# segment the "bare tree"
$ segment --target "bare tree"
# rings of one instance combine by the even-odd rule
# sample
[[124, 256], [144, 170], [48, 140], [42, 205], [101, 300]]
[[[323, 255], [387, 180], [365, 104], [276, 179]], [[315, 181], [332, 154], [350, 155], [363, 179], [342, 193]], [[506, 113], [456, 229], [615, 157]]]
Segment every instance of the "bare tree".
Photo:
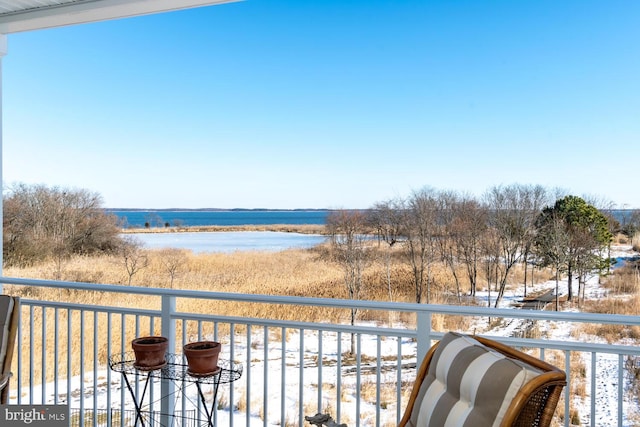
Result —
[[52, 257], [54, 265], [54, 280], [62, 280], [62, 275], [63, 267], [72, 255], [67, 245], [61, 240], [56, 240], [58, 241], [53, 242], [52, 250]]
[[[362, 278], [364, 270], [370, 261], [370, 255], [367, 246], [367, 221], [364, 213], [360, 211], [348, 210], [338, 210], [330, 213], [327, 218], [327, 229], [329, 233], [332, 251], [331, 258], [343, 268], [345, 286], [350, 298], [355, 300], [359, 299], [362, 288]], [[357, 309], [351, 308], [351, 324], [354, 325], [357, 313]], [[351, 342], [351, 352], [355, 353], [355, 337], [352, 333]]]
[[387, 248], [385, 260], [386, 264], [386, 279], [389, 297], [389, 301], [393, 301], [393, 294], [391, 282], [391, 272], [392, 250], [400, 237], [401, 233], [402, 222], [401, 213], [403, 202], [396, 199], [375, 204], [369, 215], [369, 222], [372, 228], [376, 230], [376, 233], [379, 239], [387, 244]]
[[[606, 219], [609, 233], [613, 236], [622, 231], [622, 226], [614, 215], [613, 211], [615, 207], [615, 203], [612, 201], [602, 197], [591, 196], [587, 196], [582, 199], [590, 205], [594, 206]], [[611, 259], [611, 240], [607, 246], [607, 257]], [[607, 273], [611, 274], [611, 265], [610, 263], [607, 269]], [[578, 294], [580, 294], [580, 276], [579, 279], [579, 289]]]
[[459, 274], [457, 269], [458, 251], [452, 237], [452, 226], [454, 222], [454, 217], [456, 213], [456, 204], [459, 196], [454, 192], [445, 191], [441, 192], [436, 195], [435, 227], [437, 228], [437, 234], [434, 240], [436, 249], [439, 253], [440, 258], [449, 269], [454, 279], [456, 299], [461, 303], [461, 294]]
[[173, 288], [174, 281], [176, 277], [179, 272], [187, 262], [187, 257], [184, 251], [180, 249], [174, 248], [166, 248], [159, 251], [158, 254], [161, 262], [164, 268], [168, 273], [170, 277], [170, 288]]
[[459, 265], [464, 266], [469, 283], [469, 296], [475, 296], [482, 252], [482, 242], [486, 233], [488, 216], [486, 207], [469, 195], [451, 195], [447, 196], [448, 200], [446, 209], [449, 213], [444, 224], [446, 234], [448, 238], [447, 253], [443, 255], [453, 272], [455, 272]]
[[498, 240], [500, 251], [499, 255], [501, 262], [497, 271], [498, 292], [495, 303], [497, 308], [503, 296], [509, 274], [513, 266], [519, 261], [522, 256], [531, 216], [526, 207], [530, 202], [530, 187], [515, 184], [507, 187], [493, 187], [485, 194], [485, 199], [490, 210], [489, 223]]
[[554, 267], [556, 288], [555, 293], [555, 308], [558, 312], [559, 281], [561, 270], [566, 263], [569, 256], [568, 252], [570, 237], [563, 218], [560, 213], [550, 208], [546, 208], [540, 215], [536, 223], [537, 231], [535, 241], [535, 249], [543, 265], [549, 265]]
[[623, 231], [631, 240], [631, 244], [634, 246], [634, 250], [638, 246], [640, 246], [640, 209], [634, 209], [624, 218], [627, 218]]
[[143, 250], [141, 242], [134, 238], [125, 238], [118, 250], [122, 263], [123, 263], [128, 275], [128, 285], [131, 286], [133, 276], [143, 269], [147, 267], [149, 263], [148, 257], [145, 251]]
[[406, 239], [405, 247], [407, 256], [413, 272], [416, 302], [420, 304], [426, 287], [426, 304], [431, 302], [431, 268], [437, 252], [435, 240], [438, 236], [436, 219], [437, 201], [437, 195], [433, 189], [424, 189], [413, 194], [402, 211], [403, 215], [403, 228]]
[[484, 234], [480, 245], [482, 264], [486, 277], [486, 282], [488, 294], [488, 298], [487, 303], [490, 308], [491, 305], [491, 287], [493, 283], [498, 288], [500, 273], [499, 275], [501, 260], [501, 240], [495, 229], [491, 228], [488, 228]]
[[527, 284], [529, 265], [531, 265], [531, 276], [533, 285], [533, 270], [536, 264], [531, 262], [530, 263], [536, 234], [536, 221], [543, 208], [550, 203], [549, 192], [543, 187], [538, 185], [523, 187], [523, 195], [521, 205], [524, 217], [524, 232], [522, 250], [522, 259], [524, 267], [524, 276], [523, 280], [524, 288], [524, 296], [527, 297]]
[[145, 223], [145, 228], [158, 227], [159, 227], [163, 226], [165, 222], [159, 214], [155, 213], [150, 213], [144, 216]]

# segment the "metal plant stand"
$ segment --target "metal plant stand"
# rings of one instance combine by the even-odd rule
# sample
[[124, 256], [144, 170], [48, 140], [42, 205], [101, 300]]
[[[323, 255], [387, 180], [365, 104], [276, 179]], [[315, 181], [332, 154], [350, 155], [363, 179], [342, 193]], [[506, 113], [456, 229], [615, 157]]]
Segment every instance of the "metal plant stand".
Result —
[[[149, 388], [152, 378], [172, 381], [179, 386], [177, 391], [182, 390], [189, 384], [195, 384], [201, 405], [198, 405], [206, 417], [208, 427], [214, 427], [213, 417], [219, 384], [234, 382], [241, 377], [243, 368], [241, 364], [223, 360], [219, 360], [218, 365], [220, 369], [216, 372], [206, 375], [193, 375], [189, 373], [188, 368], [181, 355], [170, 353], [165, 354], [166, 365], [152, 369], [141, 369], [135, 366], [135, 358], [133, 352], [112, 355], [109, 360], [110, 367], [114, 372], [121, 372], [134, 404], [136, 413], [135, 426], [139, 422], [141, 426], [146, 427], [142, 409], [145, 396]], [[212, 385], [213, 395], [210, 405], [207, 405], [203, 386]], [[143, 391], [138, 395], [134, 390], [132, 381], [141, 381], [143, 385]], [[168, 416], [174, 417], [173, 413]], [[154, 402], [150, 402], [152, 407]]]

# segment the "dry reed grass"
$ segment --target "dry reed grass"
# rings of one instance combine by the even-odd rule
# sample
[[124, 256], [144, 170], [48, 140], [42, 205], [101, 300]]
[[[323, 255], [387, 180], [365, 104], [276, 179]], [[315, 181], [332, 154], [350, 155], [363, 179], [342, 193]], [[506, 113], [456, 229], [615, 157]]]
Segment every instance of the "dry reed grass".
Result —
[[635, 295], [639, 293], [640, 289], [640, 271], [636, 263], [633, 263], [619, 268], [614, 271], [615, 274], [608, 276], [602, 280], [603, 286], [612, 293], [618, 295]]
[[[329, 298], [348, 298], [341, 268], [321, 258], [321, 249], [291, 250], [279, 252], [251, 252], [195, 254], [184, 250], [184, 262], [176, 271], [173, 288], [209, 291]], [[69, 338], [65, 328], [60, 328], [59, 341], [72, 343], [69, 353], [64, 345], [60, 347], [59, 362], [56, 368], [60, 377], [77, 374], [80, 368], [77, 356], [81, 347], [80, 324], [105, 343], [108, 331], [115, 336], [133, 336], [143, 331], [159, 331], [159, 325], [136, 324], [133, 318], [126, 318], [124, 323], [108, 322], [105, 314], [89, 315], [77, 311], [52, 313], [47, 311], [47, 319], [57, 317], [59, 324], [73, 324]], [[177, 310], [189, 312], [315, 322], [329, 320], [349, 322], [349, 310], [229, 302], [222, 305], [213, 301], [179, 299]], [[388, 248], [374, 247], [377, 258], [365, 271], [362, 299], [386, 301], [413, 302], [415, 298], [413, 280], [410, 268], [400, 261], [403, 255], [398, 250], [392, 251], [391, 296], [387, 280], [386, 259]], [[55, 301], [59, 300], [92, 305], [107, 305], [156, 310], [160, 308], [160, 297], [131, 298], [125, 294], [107, 294], [99, 292], [36, 288], [5, 285], [6, 292], [24, 297]], [[122, 259], [112, 256], [74, 257], [62, 265], [62, 280], [69, 281], [126, 285], [128, 278]], [[638, 279], [631, 285], [617, 274], [606, 281], [611, 293], [636, 294], [631, 300], [612, 299], [586, 305], [595, 311], [639, 314]], [[169, 289], [172, 278], [162, 262], [162, 251], [146, 251], [150, 265], [133, 277], [133, 285]], [[431, 270], [432, 303], [443, 304], [458, 303], [452, 272], [442, 264], [434, 263]], [[43, 340], [42, 313], [35, 310], [33, 314], [33, 336], [34, 354], [43, 360], [42, 366], [50, 367], [44, 376], [51, 380], [54, 363], [53, 346], [54, 338], [49, 327]], [[5, 276], [51, 279], [60, 272], [52, 262], [33, 267], [5, 269]], [[360, 310], [359, 319], [383, 323], [401, 322], [415, 327], [415, 315], [411, 313], [396, 313], [392, 319], [388, 313]], [[435, 315], [432, 319], [434, 330], [469, 330], [469, 319], [464, 317]], [[109, 353], [128, 350], [128, 340], [123, 340], [110, 349], [99, 347], [84, 355], [84, 365], [105, 361]], [[620, 338], [620, 330], [607, 331], [592, 324], [591, 329], [578, 332], [604, 336], [611, 340]], [[510, 275], [509, 287], [523, 282], [524, 270], [517, 264]], [[579, 370], [571, 376], [576, 379], [584, 377], [584, 364], [572, 357], [572, 369]], [[572, 383], [572, 394], [585, 395], [584, 380]], [[190, 338], [199, 332], [194, 323], [187, 323], [184, 334]], [[547, 271], [536, 271], [535, 278], [539, 281], [547, 280], [551, 274]], [[468, 284], [463, 273], [459, 271], [462, 293], [468, 292]], [[32, 373], [36, 384], [43, 374], [37, 363]], [[639, 338], [640, 331], [628, 327], [627, 336]], [[29, 373], [29, 361], [23, 361], [23, 376]], [[21, 345], [27, 349], [31, 344], [25, 336]], [[383, 399], [383, 405], [395, 400], [395, 395]], [[239, 401], [239, 410], [247, 403], [243, 396]], [[269, 331], [279, 337], [280, 329]], [[486, 278], [481, 276], [478, 283], [486, 283]], [[229, 331], [221, 329], [219, 334], [224, 335]], [[72, 357], [69, 370], [66, 361]], [[183, 334], [179, 323], [178, 336]], [[572, 412], [571, 419], [578, 417]]]
[[[160, 288], [170, 287], [193, 290], [327, 298], [348, 298], [341, 268], [322, 257], [323, 247], [310, 250], [290, 250], [278, 252], [247, 252], [195, 254], [185, 250], [182, 263], [176, 269], [173, 282], [163, 260], [164, 252], [156, 250], [144, 251], [149, 260], [148, 267], [133, 276], [133, 285]], [[93, 257], [74, 257], [64, 262], [61, 269], [53, 262], [25, 268], [12, 267], [5, 269], [5, 276], [52, 279], [61, 274], [60, 279], [65, 281], [127, 285], [128, 277], [123, 260], [115, 256], [97, 256]], [[315, 322], [330, 319], [341, 322], [349, 322], [350, 310], [235, 302], [219, 303], [215, 301], [183, 299], [178, 300], [178, 310], [188, 312]], [[389, 253], [387, 248], [375, 245], [371, 248], [376, 260], [366, 271], [363, 280], [366, 284], [360, 299], [370, 300], [411, 302], [415, 300], [413, 277], [410, 269], [402, 260], [402, 253], [398, 250], [392, 250], [391, 297], [387, 280], [386, 260]], [[108, 321], [106, 315], [100, 314], [94, 318], [78, 311], [47, 313], [47, 319], [57, 317], [59, 324], [83, 325], [83, 331], [92, 331], [102, 342], [106, 342], [107, 333], [128, 337], [107, 350], [103, 345], [84, 355], [85, 363], [95, 360], [104, 361], [110, 352], [127, 350], [128, 340], [139, 333], [159, 333], [159, 325], [151, 326], [148, 322], [136, 323], [134, 319], [127, 317], [123, 324]], [[143, 296], [132, 298], [126, 294], [108, 294], [99, 292], [14, 286], [6, 286], [6, 291], [12, 294], [35, 299], [62, 301], [99, 306], [104, 305], [142, 309], [159, 310], [161, 301], [159, 297]], [[59, 341], [71, 341], [70, 352], [62, 345], [59, 355], [54, 355], [50, 347], [54, 341], [52, 328], [47, 328], [46, 337], [42, 337], [42, 313], [35, 311], [33, 315], [34, 326], [32, 338], [36, 357], [41, 357], [43, 366], [54, 366], [54, 356], [62, 361], [72, 358], [70, 374], [77, 374], [80, 369], [78, 360], [72, 357], [80, 351], [79, 326], [73, 326], [70, 338], [65, 328], [60, 329]], [[431, 302], [439, 304], [458, 303], [457, 298], [450, 297], [457, 291], [451, 287], [453, 277], [449, 269], [435, 262], [430, 268]], [[360, 310], [358, 314], [360, 320], [384, 323], [399, 321], [414, 327], [416, 319], [414, 313], [397, 313], [390, 319], [388, 313]], [[432, 321], [435, 330], [468, 330], [469, 320], [461, 316], [435, 315]], [[184, 335], [190, 338], [199, 335], [195, 322], [185, 324]], [[35, 379], [42, 377], [40, 364], [35, 364], [32, 374]], [[67, 375], [67, 363], [59, 363], [58, 373]], [[228, 333], [223, 324], [219, 334], [224, 335]], [[44, 376], [50, 380], [53, 373], [50, 369]], [[178, 325], [178, 337], [183, 334], [182, 325]], [[31, 347], [31, 342], [22, 342], [23, 348]], [[518, 270], [514, 269], [514, 282], [518, 280]], [[28, 374], [29, 364], [24, 363], [23, 370]], [[46, 346], [43, 352], [42, 341]]]
[[[174, 288], [211, 291], [327, 298], [348, 298], [340, 267], [323, 259], [317, 250], [291, 250], [279, 252], [251, 252], [195, 254], [184, 250], [184, 262], [176, 271], [173, 283]], [[73, 376], [81, 372], [80, 350], [84, 347], [83, 361], [85, 366], [100, 365], [113, 353], [127, 351], [130, 339], [140, 334], [160, 334], [160, 324], [151, 325], [147, 319], [136, 321], [131, 315], [123, 319], [109, 319], [105, 313], [96, 314], [73, 311], [47, 309], [44, 313], [34, 308], [31, 313], [24, 312], [24, 319], [32, 318], [33, 326], [29, 336], [25, 335], [21, 344], [23, 349], [32, 348], [33, 362], [23, 360], [22, 375], [39, 383], [41, 379], [52, 380], [56, 372], [59, 377]], [[330, 319], [341, 322], [349, 322], [350, 310], [235, 302], [219, 303], [215, 301], [183, 299], [178, 300], [177, 310], [188, 312], [315, 322]], [[66, 261], [60, 271], [53, 262], [25, 268], [5, 268], [5, 276], [52, 279], [60, 273], [63, 281], [127, 285], [128, 277], [123, 261], [113, 256], [75, 257]], [[101, 292], [16, 286], [5, 285], [5, 291], [11, 294], [29, 298], [100, 306], [104, 305], [140, 309], [159, 310], [161, 302], [160, 297], [144, 296], [133, 298], [126, 294], [109, 294]], [[145, 251], [149, 261], [148, 266], [133, 277], [133, 285], [160, 288], [171, 287], [171, 278], [162, 261], [163, 251]], [[372, 300], [389, 300], [385, 271], [380, 263], [374, 263], [366, 273], [364, 280], [367, 285], [361, 298]], [[395, 262], [392, 273], [393, 300], [410, 302], [414, 300], [413, 281], [410, 271], [402, 264]], [[448, 274], [444, 267], [432, 268], [434, 302], [447, 302], [442, 294]], [[462, 317], [448, 316], [435, 316], [433, 322], [434, 328], [464, 330], [467, 322]], [[358, 314], [361, 320], [385, 323], [389, 321], [388, 313], [361, 310]], [[196, 337], [201, 332], [195, 322], [187, 322], [183, 333], [181, 324], [177, 325], [177, 336]], [[58, 328], [57, 340], [71, 344], [59, 346], [58, 354], [54, 354], [55, 331], [50, 324], [55, 321], [61, 325], [70, 325], [70, 330], [65, 327]], [[415, 314], [399, 312], [395, 320], [415, 326]], [[109, 342], [108, 336], [125, 337], [105, 345], [87, 348], [87, 342]], [[223, 324], [217, 332], [224, 337], [228, 334], [228, 325]], [[47, 319], [48, 325], [43, 325], [43, 318]], [[237, 332], [242, 332], [243, 327], [239, 326]]]
[[[174, 288], [209, 291], [325, 298], [349, 298], [343, 282], [343, 273], [340, 267], [323, 259], [316, 250], [288, 250], [279, 252], [247, 252], [194, 254], [185, 250], [185, 262], [177, 268], [173, 284]], [[340, 320], [348, 319], [348, 313], [343, 310], [316, 309], [304, 307], [279, 306], [241, 303], [226, 303], [222, 305], [207, 301], [182, 299], [178, 303], [178, 310], [199, 313], [216, 313], [222, 315], [244, 315], [305, 321], [315, 321], [330, 318]], [[113, 256], [75, 257], [65, 263], [61, 271], [61, 280], [79, 282], [127, 285], [128, 276], [122, 260]], [[393, 293], [390, 299], [385, 268], [379, 263], [374, 263], [366, 272], [363, 280], [366, 284], [361, 294], [361, 299], [368, 300], [411, 302], [415, 300], [413, 280], [410, 269], [405, 264], [395, 263], [391, 275], [391, 286]], [[33, 298], [59, 300], [88, 304], [115, 304], [119, 306], [146, 309], [159, 309], [159, 298], [130, 298], [125, 295], [107, 295], [96, 293], [24, 287], [7, 288], [14, 294]], [[147, 251], [149, 266], [133, 276], [132, 285], [159, 288], [170, 288], [171, 276], [162, 263], [162, 251]], [[445, 285], [451, 281], [450, 272], [443, 265], [435, 265], [432, 269], [432, 303], [451, 303], [450, 288]], [[12, 267], [5, 269], [5, 276], [51, 279], [59, 272], [52, 263], [25, 268]], [[360, 319], [387, 321], [380, 313], [360, 311]], [[412, 321], [411, 317], [401, 316], [402, 321]]]
[[[613, 275], [606, 278], [603, 284], [609, 294], [607, 298], [586, 301], [582, 306], [582, 311], [605, 314], [621, 314], [635, 316], [640, 315], [640, 274], [634, 265], [617, 268]], [[609, 343], [618, 342], [622, 339], [631, 339], [636, 341], [640, 339], [640, 327], [628, 325], [594, 324], [583, 324], [572, 333], [576, 336], [584, 334], [597, 336], [604, 339]]]

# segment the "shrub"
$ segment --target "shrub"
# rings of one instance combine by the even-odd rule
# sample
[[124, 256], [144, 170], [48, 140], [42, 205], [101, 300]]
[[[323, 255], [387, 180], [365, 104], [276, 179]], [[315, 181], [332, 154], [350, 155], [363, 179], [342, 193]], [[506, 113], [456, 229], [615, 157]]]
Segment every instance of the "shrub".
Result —
[[32, 265], [37, 262], [49, 259], [55, 260], [59, 271], [61, 261], [77, 254], [86, 255], [112, 251], [119, 245], [120, 239], [117, 217], [106, 213], [102, 206], [102, 200], [99, 195], [86, 190], [51, 188], [41, 185], [17, 184], [4, 195], [3, 254], [6, 265]]

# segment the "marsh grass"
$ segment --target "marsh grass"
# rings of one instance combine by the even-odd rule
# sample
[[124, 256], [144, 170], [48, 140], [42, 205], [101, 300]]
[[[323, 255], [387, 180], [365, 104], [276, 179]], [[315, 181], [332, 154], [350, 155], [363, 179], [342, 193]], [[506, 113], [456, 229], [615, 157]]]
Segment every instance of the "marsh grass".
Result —
[[[184, 263], [178, 267], [172, 288], [205, 291], [325, 298], [349, 298], [343, 282], [343, 273], [339, 266], [325, 260], [315, 250], [289, 250], [274, 253], [268, 252], [238, 252], [230, 254], [218, 253], [194, 254], [185, 250]], [[260, 317], [286, 320], [315, 321], [331, 318], [343, 321], [350, 315], [345, 310], [277, 305], [252, 304], [239, 302], [224, 302], [183, 299], [178, 300], [178, 310], [199, 313]], [[125, 294], [121, 295], [82, 291], [6, 286], [15, 294], [30, 298], [50, 300], [62, 300], [84, 304], [111, 305], [143, 309], [159, 309], [160, 299], [151, 296], [131, 298]], [[128, 277], [122, 260], [116, 257], [101, 256], [97, 257], [77, 257], [67, 260], [60, 272], [62, 281], [126, 285]], [[133, 277], [132, 285], [157, 288], [169, 288], [171, 284], [170, 274], [163, 265], [160, 251], [147, 251], [149, 265]], [[383, 266], [375, 262], [366, 272], [363, 281], [367, 284], [361, 295], [361, 299], [386, 301], [390, 299]], [[415, 298], [410, 270], [403, 264], [395, 263], [391, 277], [394, 301], [411, 302]], [[451, 300], [446, 285], [451, 276], [444, 266], [434, 266], [432, 293], [434, 303], [446, 303]], [[57, 272], [53, 265], [45, 263], [34, 267], [5, 269], [5, 276], [51, 279]], [[388, 314], [362, 310], [358, 314], [361, 320], [388, 322]], [[413, 320], [411, 315], [399, 314], [399, 320], [405, 322]]]
[[[588, 300], [582, 306], [582, 311], [605, 314], [619, 314], [635, 316], [640, 315], [640, 274], [635, 266], [631, 265], [616, 269], [614, 274], [604, 280], [603, 285], [608, 291], [608, 297], [595, 300]], [[581, 324], [573, 334], [575, 336], [586, 334], [597, 336], [604, 339], [609, 343], [614, 343], [624, 339], [640, 340], [640, 327], [628, 325], [596, 324]]]
[[609, 276], [603, 279], [603, 286], [611, 293], [615, 295], [637, 295], [640, 290], [640, 271], [636, 262], [630, 265], [626, 265], [615, 270], [615, 274]]
[[[195, 254], [184, 250], [184, 260], [175, 273], [172, 288], [205, 291], [347, 299], [341, 267], [326, 260], [321, 247], [308, 250], [297, 249], [278, 252], [248, 252]], [[110, 316], [104, 313], [47, 309], [43, 311], [23, 307], [23, 318], [33, 318], [30, 336], [22, 336], [22, 349], [31, 349], [35, 360], [22, 360], [22, 375], [37, 384], [43, 379], [51, 380], [56, 372], [61, 379], [81, 373], [80, 351], [84, 347], [83, 366], [103, 365], [111, 353], [129, 350], [130, 340], [137, 335], [160, 333], [160, 324], [143, 319], [136, 321], [133, 316]], [[177, 303], [177, 311], [234, 316], [315, 322], [327, 321], [349, 322], [350, 310], [286, 305], [275, 305], [180, 298]], [[52, 279], [59, 273], [63, 281], [116, 284], [126, 286], [128, 278], [122, 259], [112, 256], [75, 257], [65, 261], [60, 269], [52, 262], [26, 268], [6, 268], [4, 274], [9, 277]], [[387, 248], [375, 245], [371, 249], [377, 258], [365, 271], [363, 282], [367, 284], [361, 295], [362, 299], [384, 301], [413, 302], [415, 298], [412, 273], [399, 250], [392, 251], [391, 296], [386, 267]], [[160, 309], [161, 298], [152, 296], [133, 297], [123, 294], [4, 285], [6, 292], [28, 298], [102, 306], [112, 306], [154, 310]], [[591, 311], [639, 315], [638, 278], [631, 273], [624, 277], [617, 269], [615, 274], [606, 280], [610, 294], [619, 296], [585, 304]], [[434, 263], [431, 267], [432, 304], [473, 304], [471, 299], [458, 300], [452, 272], [442, 264]], [[162, 260], [162, 251], [145, 251], [150, 264], [133, 277], [133, 286], [168, 288], [172, 287], [171, 276]], [[203, 327], [191, 321], [177, 324], [177, 336], [192, 340], [203, 335], [229, 336], [229, 324]], [[415, 313], [393, 313], [359, 310], [358, 319], [385, 325], [400, 322], [414, 328], [416, 320]], [[462, 316], [433, 315], [432, 325], [435, 330], [469, 330], [471, 320]], [[572, 394], [585, 395], [584, 364], [572, 356], [573, 379]], [[619, 340], [622, 326], [614, 328], [587, 324], [582, 332], [606, 337], [612, 341]], [[515, 266], [509, 280], [510, 287], [522, 283], [525, 274], [521, 266]], [[381, 390], [381, 405], [389, 405], [395, 402], [394, 386]], [[53, 346], [56, 338], [52, 325], [56, 323], [71, 326], [59, 328], [58, 340], [63, 343], [69, 341], [71, 346], [61, 345], [55, 355]], [[375, 393], [371, 387], [365, 387], [363, 399], [375, 402]], [[536, 281], [546, 281], [550, 276], [549, 271], [535, 271]], [[469, 286], [460, 270], [460, 292], [467, 293]], [[638, 328], [628, 328], [622, 332], [630, 337], [640, 337]], [[283, 332], [281, 328], [272, 328], [268, 333], [280, 340]], [[246, 406], [246, 396], [241, 396], [236, 409], [241, 410]], [[107, 342], [109, 334], [116, 338], [108, 346], [92, 344]], [[245, 333], [244, 326], [236, 326], [234, 333]], [[258, 403], [251, 402], [252, 411], [261, 407]], [[343, 389], [342, 399], [350, 400]], [[295, 331], [287, 329], [284, 333], [288, 336]], [[573, 409], [570, 416], [573, 420], [577, 415]], [[563, 366], [563, 361], [559, 359], [555, 366]], [[482, 275], [477, 282], [487, 283]]]
[[[143, 251], [149, 261], [147, 267], [133, 276], [132, 286], [240, 293], [347, 299], [348, 294], [344, 285], [342, 268], [324, 258], [327, 248], [323, 245], [309, 250], [297, 249], [275, 252], [251, 251], [247, 252], [195, 254], [186, 250], [172, 278], [163, 261], [164, 252], [160, 250]], [[59, 377], [80, 374], [80, 364], [104, 364], [111, 353], [128, 351], [130, 340], [139, 335], [160, 334], [160, 325], [144, 318], [137, 320], [132, 316], [116, 316], [79, 310], [59, 310], [47, 309], [45, 313], [32, 309], [22, 315], [33, 322], [31, 334], [22, 337], [22, 349], [31, 349], [32, 358], [22, 364], [22, 375], [38, 383], [43, 379], [51, 381], [56, 373]], [[250, 303], [180, 298], [177, 302], [178, 311], [207, 314], [315, 322], [331, 320], [348, 324], [351, 310], [344, 309]], [[92, 283], [103, 283], [127, 286], [128, 276], [123, 260], [115, 256], [73, 257], [60, 264], [49, 262], [25, 268], [9, 267], [4, 272], [7, 277], [22, 277]], [[389, 251], [383, 245], [373, 244], [371, 248], [374, 260], [364, 274], [361, 298], [367, 300], [413, 302], [415, 298], [412, 274], [400, 250]], [[85, 291], [5, 285], [6, 292], [28, 298], [84, 304], [94, 306], [113, 306], [145, 310], [160, 310], [160, 297]], [[435, 262], [430, 269], [432, 303], [440, 304], [457, 303], [451, 270]], [[416, 317], [414, 313], [397, 312], [391, 318], [389, 313], [370, 310], [358, 310], [358, 320], [388, 324], [398, 322], [415, 327]], [[191, 340], [206, 335], [229, 336], [229, 325], [222, 323], [213, 330], [202, 330], [196, 321], [177, 324], [177, 336]], [[466, 317], [435, 315], [432, 319], [434, 330], [467, 330], [470, 322]], [[390, 277], [392, 292], [390, 297], [386, 261], [389, 254], [393, 260]], [[59, 346], [57, 355], [53, 349], [56, 328], [58, 341], [70, 344]], [[521, 280], [519, 270], [515, 268], [513, 282]], [[236, 326], [235, 333], [244, 333], [244, 326]], [[469, 286], [463, 282], [460, 289], [463, 293]], [[53, 328], [52, 323], [69, 327]], [[93, 341], [107, 344], [93, 345]], [[78, 357], [82, 348], [86, 353]]]
[[[110, 354], [129, 350], [129, 342], [137, 335], [160, 334], [160, 322], [153, 323], [147, 318], [136, 319], [132, 316], [116, 316], [79, 310], [61, 310], [32, 308], [23, 306], [23, 319], [29, 319], [29, 326], [20, 343], [23, 353], [20, 370], [23, 379], [36, 383], [81, 374], [81, 366], [104, 365]], [[333, 298], [346, 298], [346, 292], [341, 284], [342, 272], [338, 267], [318, 259], [312, 251], [296, 250], [273, 253], [265, 252], [242, 252], [231, 254], [196, 254], [186, 251], [185, 261], [174, 281], [174, 288], [209, 291]], [[329, 318], [345, 321], [349, 318], [348, 310], [235, 302], [226, 302], [180, 298], [177, 303], [177, 310], [186, 312], [315, 322]], [[161, 299], [157, 297], [87, 291], [4, 285], [5, 292], [25, 298], [54, 301], [63, 301], [94, 306], [111, 306], [148, 310], [160, 310]], [[101, 256], [97, 257], [77, 257], [67, 260], [60, 271], [62, 275], [61, 280], [122, 285], [127, 284], [127, 275], [123, 263], [116, 257]], [[159, 251], [148, 251], [149, 266], [134, 277], [133, 285], [163, 288], [170, 287], [170, 276], [163, 268]], [[5, 276], [51, 279], [58, 273], [52, 264], [46, 263], [23, 269], [5, 268]], [[202, 334], [211, 334], [210, 330], [201, 330], [196, 321], [177, 324], [177, 336], [184, 336], [189, 340]], [[228, 324], [222, 323], [214, 332], [224, 337], [229, 334]], [[244, 332], [244, 326], [236, 326], [236, 333]], [[13, 372], [18, 372], [17, 361], [14, 357]], [[56, 338], [61, 344], [55, 353], [54, 348]], [[374, 317], [371, 313], [362, 312], [363, 316]], [[93, 342], [107, 343], [98, 345]]]
[[[397, 384], [393, 382], [389, 382], [380, 385], [380, 399], [379, 404], [382, 409], [388, 409], [397, 406], [397, 392], [396, 388]], [[377, 403], [377, 389], [378, 383], [367, 381], [362, 383], [359, 391], [362, 401], [375, 406]], [[401, 392], [402, 396], [402, 401], [406, 402], [411, 394], [412, 384], [409, 384], [405, 387], [403, 387]]]

